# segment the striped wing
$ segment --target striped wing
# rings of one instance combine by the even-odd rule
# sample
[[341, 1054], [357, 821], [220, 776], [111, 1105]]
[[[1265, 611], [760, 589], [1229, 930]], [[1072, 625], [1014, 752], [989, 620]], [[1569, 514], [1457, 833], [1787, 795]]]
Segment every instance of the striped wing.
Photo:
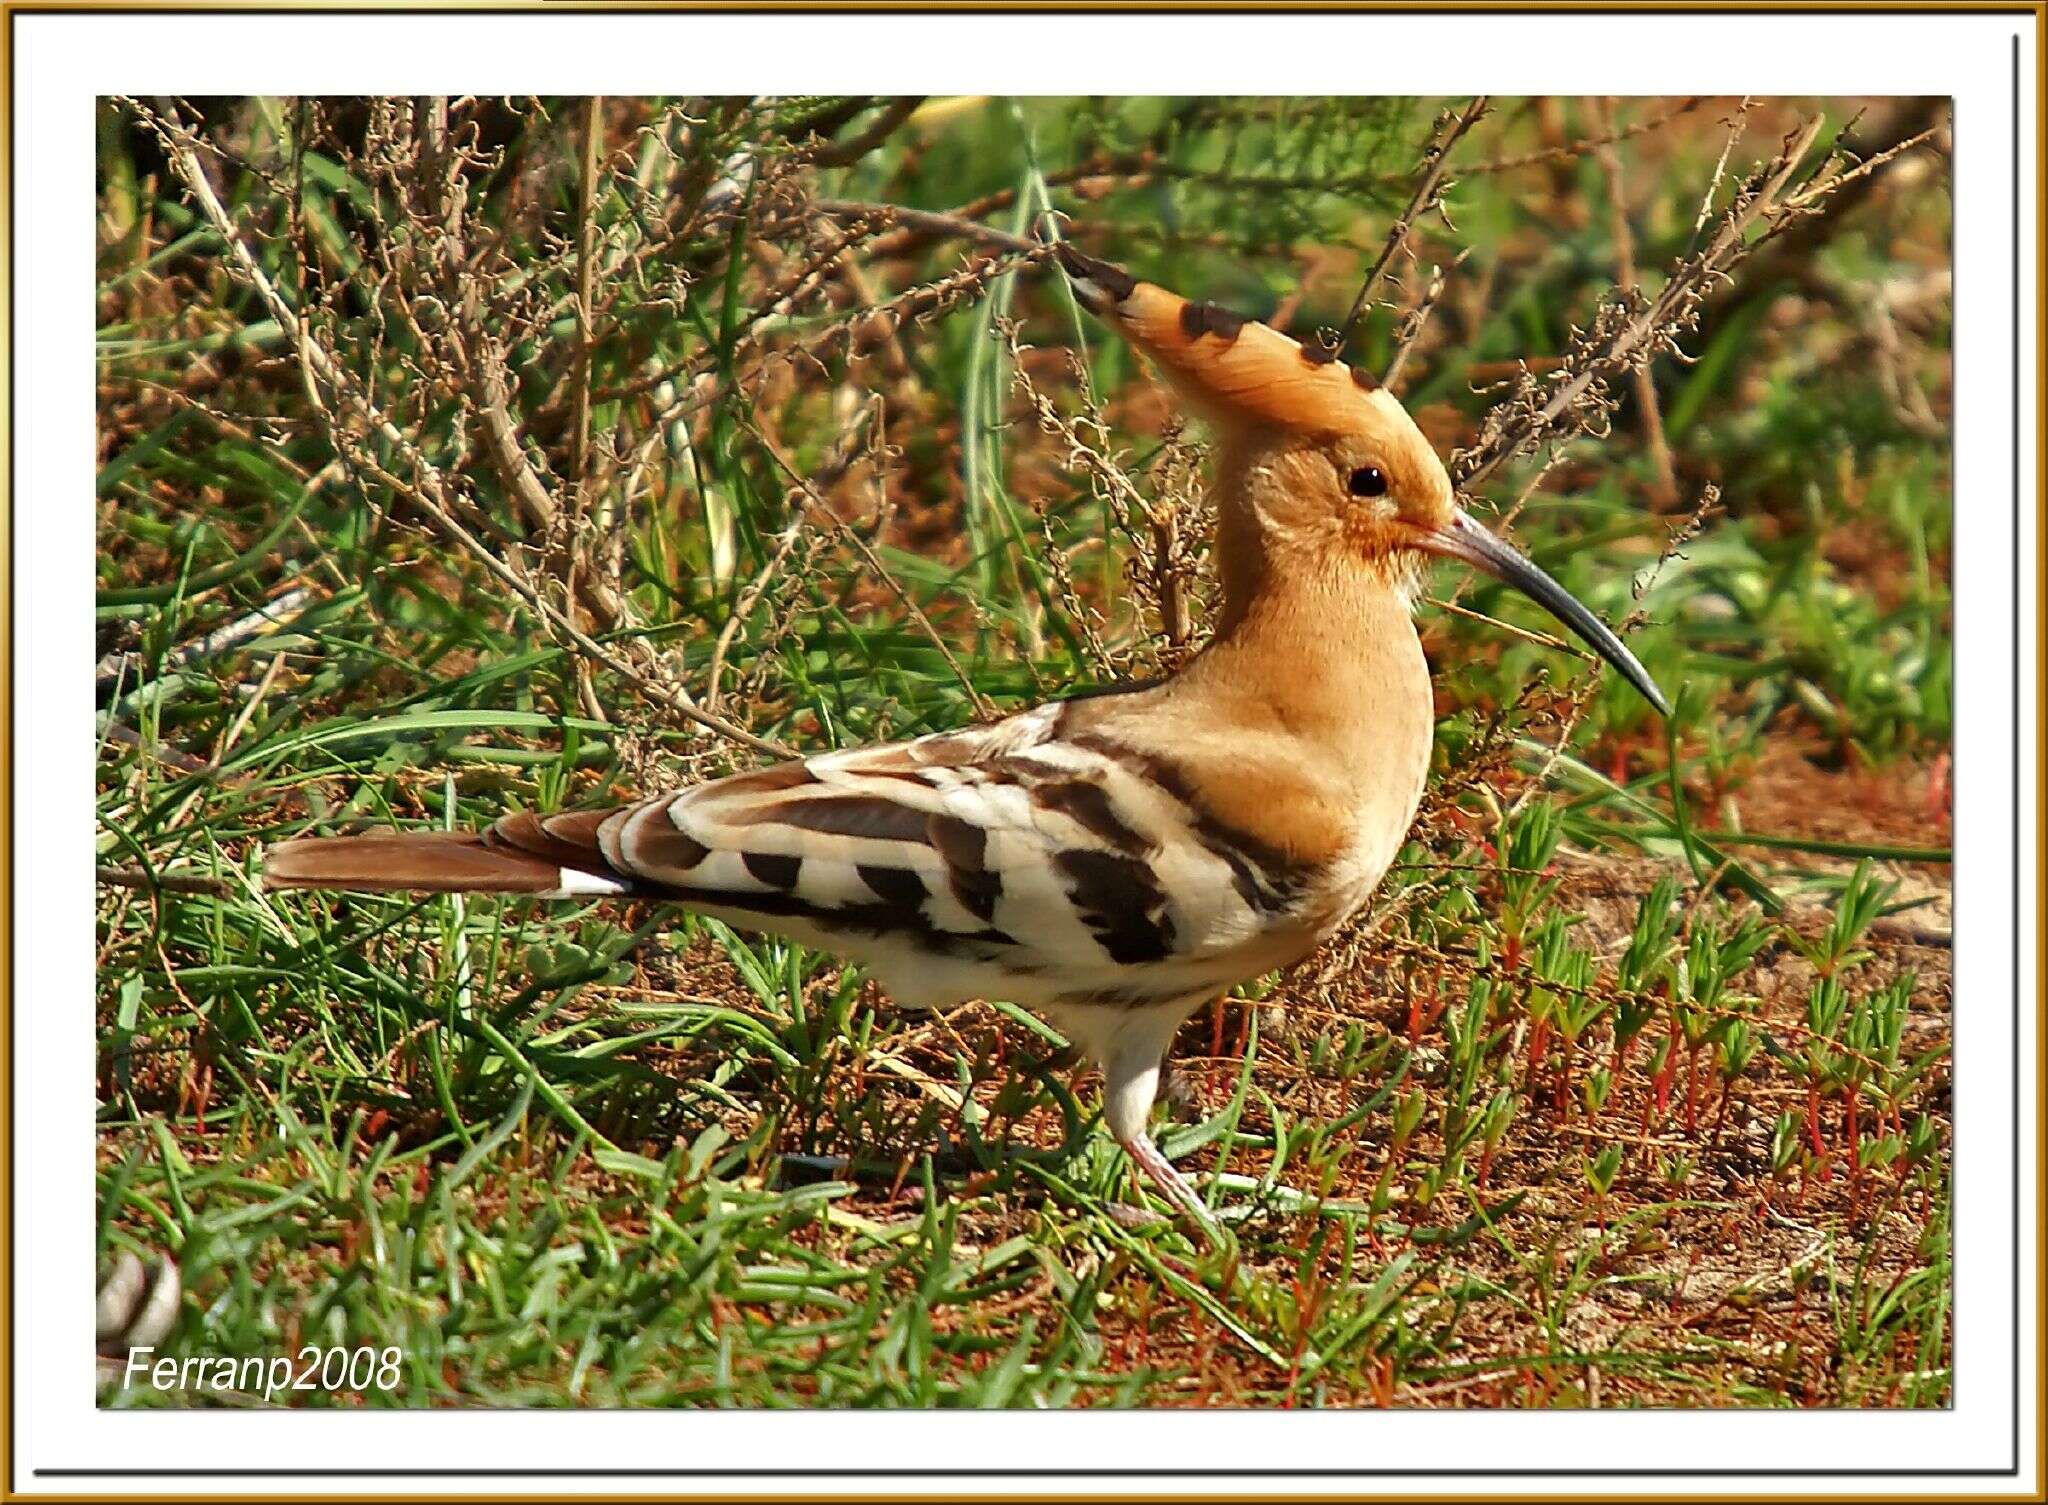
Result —
[[1265, 969], [1264, 951], [1290, 927], [1310, 874], [1254, 839], [1207, 818], [1172, 764], [1096, 735], [1059, 735], [1061, 706], [1048, 706], [989, 727], [803, 760], [711, 783], [614, 811], [543, 819], [524, 815], [500, 824], [496, 836], [572, 868], [577, 847], [641, 891], [672, 899], [740, 926], [788, 935], [865, 961], [899, 1001], [916, 1004], [995, 996], [1026, 1004], [1080, 1002], [1137, 1004], [1179, 998]]

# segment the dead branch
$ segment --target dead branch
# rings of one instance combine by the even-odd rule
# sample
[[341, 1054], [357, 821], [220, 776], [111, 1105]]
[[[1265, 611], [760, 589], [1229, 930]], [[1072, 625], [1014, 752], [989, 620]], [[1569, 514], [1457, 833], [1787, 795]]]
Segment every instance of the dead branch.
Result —
[[1603, 303], [1590, 329], [1579, 333], [1564, 361], [1545, 388], [1525, 371], [1513, 396], [1489, 412], [1476, 447], [1453, 456], [1452, 479], [1462, 489], [1476, 485], [1511, 456], [1529, 451], [1559, 431], [1588, 432], [1612, 407], [1605, 385], [1614, 377], [1677, 347], [1678, 337], [1696, 327], [1700, 305], [1709, 289], [1764, 240], [1780, 233], [1817, 202], [1816, 194], [1789, 192], [1794, 176], [1819, 135], [1823, 123], [1817, 116], [1787, 135], [1775, 157], [1747, 177], [1704, 247], [1676, 266], [1655, 300], [1621, 297]]
[[1488, 97], [1483, 95], [1474, 97], [1461, 112], [1441, 120], [1422, 156], [1422, 171], [1407, 206], [1390, 229], [1381, 250], [1363, 282], [1341, 328], [1340, 348], [1348, 344], [1375, 288], [1415, 224], [1440, 203], [1444, 176], [1453, 147], [1487, 111]]
[[1394, 353], [1382, 378], [1382, 385], [1399, 396], [1399, 383], [1408, 362], [1435, 308], [1447, 287], [1447, 272], [1461, 267], [1471, 252], [1468, 248], [1455, 257], [1448, 268], [1437, 266], [1432, 268], [1430, 280], [1419, 303], [1401, 322], [1395, 333]]
[[603, 133], [603, 97], [594, 95], [586, 103], [579, 181], [576, 314], [577, 342], [573, 366], [574, 404], [570, 474], [575, 519], [580, 522], [589, 508], [589, 466], [593, 292], [597, 231], [595, 205], [601, 140]]
[[95, 871], [96, 884], [163, 893], [174, 893], [225, 898], [233, 893], [231, 886], [224, 880], [214, 876], [176, 872], [156, 872], [137, 867], [97, 865]]
[[851, 546], [871, 572], [888, 588], [923, 635], [931, 642], [965, 691], [978, 719], [993, 720], [999, 713], [977, 687], [908, 589], [896, 578], [865, 538], [834, 515], [808, 479], [799, 472], [778, 443], [753, 421], [742, 421], [794, 488], [794, 492], [828, 530]]
[[1462, 170], [1468, 175], [1492, 175], [1534, 166], [1569, 162], [1605, 147], [1610, 147], [1655, 131], [1696, 109], [1705, 102], [1705, 96], [1687, 96], [1663, 112], [1631, 123], [1625, 128], [1608, 132], [1569, 143], [1519, 155], [1471, 164]]
[[[776, 536], [772, 555], [739, 594], [716, 641], [707, 672], [704, 704], [715, 711], [719, 700], [724, 667], [737, 632], [806, 534], [800, 510]], [[808, 479], [808, 491], [819, 494], [846, 473], [859, 458], [864, 442], [871, 433], [880, 441], [879, 401], [864, 406], [840, 435], [826, 461]]]
[[862, 220], [884, 228], [906, 227], [931, 238], [959, 238], [1000, 250], [1023, 255], [1033, 254], [1041, 249], [1040, 243], [1010, 234], [957, 214], [942, 213], [889, 204], [878, 204], [827, 198], [814, 201], [813, 207], [820, 213], [840, 219]]
[[[353, 469], [409, 503], [447, 538], [470, 555], [567, 644], [631, 682], [654, 703], [682, 719], [773, 757], [788, 756], [788, 748], [699, 708], [682, 687], [664, 687], [602, 646], [537, 590], [457, 517], [443, 474], [330, 356], [256, 261], [199, 163], [195, 139], [171, 104], [153, 110], [136, 102], [137, 111], [158, 135], [182, 180], [229, 252], [244, 281], [254, 289], [290, 340], [330, 443]], [[337, 399], [364, 428], [382, 436], [409, 469], [409, 478], [392, 473], [333, 413], [332, 401]], [[516, 483], [533, 478], [510, 427], [509, 415], [499, 409], [495, 434], [512, 452], [503, 457], [504, 473]], [[481, 341], [471, 353], [488, 369], [495, 351]], [[485, 390], [486, 433], [495, 431], [487, 415], [496, 404]], [[503, 398], [501, 366], [497, 397]], [[540, 493], [551, 513], [553, 502]]]
[[835, 142], [815, 148], [808, 153], [808, 160], [813, 167], [832, 168], [850, 165], [881, 145], [902, 126], [924, 101], [925, 96], [918, 95], [895, 98], [870, 125], [845, 142]]
[[[219, 656], [259, 636], [275, 632], [297, 618], [313, 602], [315, 594], [309, 587], [294, 587], [251, 612], [171, 651], [165, 658], [161, 669], [167, 675], [201, 660]], [[142, 656], [134, 651], [121, 651], [105, 655], [96, 666], [96, 687], [105, 688], [124, 675], [142, 668]]]
[[[1593, 148], [1595, 158], [1603, 173], [1610, 214], [1610, 234], [1616, 257], [1616, 286], [1621, 298], [1633, 300], [1637, 294], [1634, 242], [1629, 216], [1621, 162], [1611, 140], [1614, 135], [1614, 100], [1606, 97], [1596, 107], [1608, 126], [1608, 137]], [[1678, 497], [1671, 453], [1666, 442], [1653, 374], [1647, 362], [1633, 368], [1634, 391], [1653, 472], [1653, 499], [1659, 507], [1668, 507]]]

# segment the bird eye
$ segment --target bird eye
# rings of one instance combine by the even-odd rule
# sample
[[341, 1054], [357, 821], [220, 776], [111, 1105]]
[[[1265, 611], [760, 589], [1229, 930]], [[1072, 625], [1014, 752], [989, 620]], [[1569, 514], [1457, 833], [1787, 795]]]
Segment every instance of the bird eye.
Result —
[[1385, 495], [1388, 489], [1388, 483], [1382, 471], [1376, 467], [1361, 467], [1351, 471], [1348, 484], [1349, 493], [1355, 497], [1373, 498]]

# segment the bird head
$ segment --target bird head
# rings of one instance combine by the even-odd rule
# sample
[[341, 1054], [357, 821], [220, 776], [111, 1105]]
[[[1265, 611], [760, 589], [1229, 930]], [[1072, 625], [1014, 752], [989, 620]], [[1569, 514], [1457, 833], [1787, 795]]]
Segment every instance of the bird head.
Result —
[[1543, 570], [1460, 508], [1442, 460], [1396, 398], [1363, 369], [1349, 367], [1329, 345], [1299, 340], [1209, 303], [1195, 303], [1060, 244], [1058, 257], [1078, 300], [1146, 356], [1188, 407], [1214, 429], [1219, 551], [1228, 618], [1273, 571], [1297, 575], [1332, 568], [1362, 574], [1412, 598], [1431, 555], [1463, 560], [1525, 593], [1578, 634], [1664, 715], [1669, 707], [1647, 672], [1610, 629]]

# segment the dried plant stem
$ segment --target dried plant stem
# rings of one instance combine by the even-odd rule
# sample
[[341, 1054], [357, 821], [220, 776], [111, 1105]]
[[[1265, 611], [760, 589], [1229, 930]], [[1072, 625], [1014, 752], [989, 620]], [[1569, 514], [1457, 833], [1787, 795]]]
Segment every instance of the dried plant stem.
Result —
[[1342, 326], [1340, 343], [1347, 346], [1375, 289], [1415, 224], [1440, 202], [1444, 176], [1453, 147], [1487, 111], [1488, 95], [1475, 96], [1462, 111], [1440, 123], [1423, 155], [1421, 175], [1407, 205], [1390, 229], [1380, 252], [1364, 280]]
[[1472, 164], [1462, 170], [1469, 175], [1488, 175], [1512, 171], [1531, 166], [1568, 162], [1604, 147], [1615, 145], [1654, 131], [1696, 109], [1705, 102], [1706, 96], [1686, 96], [1662, 113], [1633, 122], [1623, 129], [1520, 155]]
[[809, 151], [809, 162], [816, 167], [841, 167], [849, 165], [880, 146], [903, 125], [924, 101], [925, 95], [899, 96], [890, 102], [870, 125], [844, 142], [831, 142]]
[[1744, 131], [1752, 101], [1751, 96], [1744, 95], [1741, 100], [1734, 115], [1726, 121], [1728, 132], [1707, 188], [1703, 195], [1692, 229], [1695, 239], [1703, 231], [1712, 212], [1713, 202], [1726, 173], [1728, 160]]
[[[627, 472], [636, 475], [644, 473], [668, 426], [705, 408], [781, 364], [821, 361], [837, 345], [855, 349], [874, 341], [894, 338], [903, 328], [953, 306], [1010, 271], [1051, 256], [1051, 246], [1035, 246], [1028, 256], [1007, 256], [969, 266], [948, 277], [913, 287], [886, 303], [858, 311], [795, 344], [764, 352], [759, 351], [765, 321], [758, 312], [735, 343], [733, 353], [734, 374], [729, 378], [714, 369], [699, 370], [649, 419], [649, 430]], [[684, 373], [673, 371], [659, 374], [609, 397], [620, 397], [656, 388]]]
[[[791, 750], [725, 719], [705, 713], [681, 687], [664, 687], [601, 645], [524, 579], [456, 516], [445, 481], [438, 470], [385, 413], [368, 400], [313, 336], [253, 257], [198, 161], [195, 140], [172, 106], [143, 113], [158, 130], [178, 172], [245, 279], [284, 329], [304, 372], [330, 442], [351, 466], [407, 501], [452, 542], [476, 559], [487, 571], [574, 648], [635, 685], [651, 701], [683, 719], [770, 756], [787, 757]], [[337, 420], [320, 392], [322, 388], [340, 400], [364, 426], [384, 439], [412, 473], [409, 479], [392, 473]], [[522, 454], [514, 470], [527, 472]]]
[[826, 198], [814, 201], [813, 207], [819, 212], [836, 219], [864, 220], [877, 225], [913, 229], [930, 238], [959, 238], [1000, 250], [1021, 254], [1032, 254], [1040, 249], [1039, 243], [983, 224], [961, 215], [922, 210], [905, 206]]
[[[277, 631], [299, 616], [316, 597], [310, 586], [291, 588], [248, 614], [177, 647], [164, 657], [162, 672], [167, 676], [193, 663], [229, 652], [251, 639]], [[141, 668], [141, 655], [131, 651], [119, 651], [106, 655], [96, 664], [95, 685], [102, 689], [120, 679], [124, 673]], [[132, 689], [123, 701], [132, 699], [136, 692]]]
[[[738, 632], [772, 581], [807, 534], [799, 513], [776, 536], [776, 546], [770, 557], [739, 594], [716, 642], [707, 672], [704, 705], [715, 711], [719, 702], [725, 665]], [[817, 491], [836, 482], [854, 462], [865, 437], [876, 428], [880, 403], [872, 402], [863, 408], [841, 434], [825, 464], [808, 479], [811, 490]]]
[[[1176, 651], [1185, 645], [1193, 630], [1178, 507], [1156, 504], [1139, 489], [1110, 450], [1107, 430], [1089, 392], [1086, 366], [1077, 355], [1070, 356], [1077, 387], [1084, 399], [1084, 411], [1074, 419], [1063, 415], [1031, 376], [1016, 322], [1000, 318], [996, 327], [1008, 350], [1014, 385], [1028, 401], [1041, 432], [1064, 441], [1066, 465], [1087, 477], [1096, 495], [1144, 553], [1134, 559], [1131, 580], [1135, 595], [1142, 601], [1149, 588], [1167, 646]], [[1094, 615], [1074, 589], [1069, 560], [1048, 535], [1048, 564], [1094, 666], [1105, 673], [1118, 673], [1118, 663], [1095, 625]]]
[[868, 541], [833, 514], [811, 483], [795, 467], [778, 444], [757, 425], [749, 421], [745, 425], [822, 523], [857, 552], [872, 572], [889, 589], [917, 627], [932, 644], [962, 686], [978, 718], [992, 721], [999, 713], [977, 687], [915, 599], [887, 567]]
[[[1604, 118], [1608, 134], [1594, 147], [1594, 155], [1603, 173], [1610, 214], [1610, 234], [1615, 249], [1617, 288], [1625, 299], [1635, 297], [1638, 285], [1633, 238], [1628, 212], [1622, 164], [1614, 146], [1614, 100], [1606, 97], [1595, 102], [1596, 118]], [[1652, 497], [1659, 507], [1669, 507], [1678, 497], [1672, 457], [1666, 440], [1653, 374], [1648, 363], [1635, 365], [1632, 375], [1638, 411], [1653, 472]]]
[[1382, 378], [1382, 385], [1399, 395], [1399, 383], [1412, 354], [1435, 308], [1447, 287], [1447, 273], [1462, 265], [1470, 253], [1469, 248], [1455, 257], [1448, 268], [1441, 266], [1433, 267], [1430, 280], [1418, 305], [1402, 321], [1395, 338], [1395, 351]]
[[173, 872], [154, 872], [138, 867], [96, 865], [95, 882], [103, 885], [157, 892], [186, 894], [226, 898], [234, 891], [225, 880], [213, 876]]
[[[590, 450], [594, 280], [597, 233], [596, 191], [603, 125], [603, 96], [593, 94], [586, 102], [578, 191], [576, 323], [576, 345], [572, 374], [574, 397], [569, 468], [571, 516], [561, 541], [568, 600], [579, 600], [586, 560], [584, 527], [590, 508], [592, 485]], [[591, 719], [606, 723], [610, 719], [595, 686], [590, 661], [579, 657], [576, 663], [577, 700]]]
[[800, 518], [791, 522], [775, 536], [775, 547], [768, 560], [741, 591], [716, 641], [707, 672], [703, 702], [707, 710], [715, 712], [719, 705], [726, 662], [740, 628], [776, 575], [781, 572], [806, 532]]
[[591, 386], [592, 307], [597, 235], [595, 201], [602, 132], [603, 97], [594, 95], [587, 100], [579, 181], [576, 319], [577, 341], [573, 377], [575, 396], [570, 465], [575, 519], [579, 524], [588, 511]]
[[161, 113], [135, 102], [139, 112], [158, 131], [183, 182], [229, 250], [236, 267], [286, 334], [308, 375], [345, 402], [353, 414], [386, 441], [421, 478], [421, 486], [441, 502], [439, 474], [398, 427], [366, 402], [346, 375], [306, 330], [300, 317], [280, 293], [245, 244], [233, 220], [223, 206], [197, 156], [197, 141], [172, 105], [163, 101]]
[[453, 327], [447, 350], [484, 431], [485, 451], [505, 493], [533, 533], [546, 540], [559, 570], [565, 596], [582, 608], [601, 631], [627, 626], [624, 598], [595, 576], [576, 572], [565, 564], [573, 553], [560, 533], [561, 510], [523, 447], [512, 407], [512, 385], [506, 348], [485, 319], [484, 296], [488, 281], [469, 265], [463, 230], [467, 194], [460, 180], [466, 159], [449, 126], [449, 100], [430, 96], [414, 104], [411, 117], [421, 153], [420, 196], [437, 255], [434, 259]]
[[[876, 239], [870, 248], [877, 257], [899, 254], [924, 241], [958, 235], [979, 240], [990, 228], [979, 223], [984, 217], [1014, 207], [1019, 191], [1012, 187], [991, 192], [941, 213], [921, 211], [916, 219], [901, 219], [895, 229]], [[1069, 168], [1044, 173], [1042, 181], [1046, 188], [1073, 186], [1088, 188], [1112, 183], [1125, 187], [1142, 187], [1159, 177], [1156, 151], [1148, 149], [1130, 153], [1101, 153]]]
[[1589, 662], [1594, 662], [1594, 656], [1576, 644], [1546, 632], [1522, 627], [1473, 608], [1464, 606], [1451, 599], [1430, 596], [1422, 598], [1427, 604], [1463, 618], [1483, 623], [1492, 628], [1532, 644], [1556, 651]]
[[1819, 135], [1823, 122], [1816, 116], [1786, 136], [1777, 155], [1748, 182], [1724, 214], [1704, 247], [1676, 268], [1655, 299], [1640, 304], [1630, 316], [1593, 331], [1569, 355], [1545, 399], [1537, 402], [1533, 382], [1521, 402], [1511, 401], [1493, 410], [1478, 447], [1454, 457], [1453, 480], [1462, 489], [1478, 484], [1509, 457], [1538, 445], [1575, 414], [1580, 430], [1595, 419], [1579, 406], [1590, 399], [1601, 416], [1607, 409], [1598, 399], [1607, 380], [1675, 345], [1676, 337], [1696, 324], [1698, 307], [1709, 287], [1754, 248], [1747, 235], [1759, 221], [1770, 221], [1765, 237], [1780, 230], [1793, 214], [1810, 207], [1819, 196], [1807, 190], [1788, 195], [1793, 177]]

